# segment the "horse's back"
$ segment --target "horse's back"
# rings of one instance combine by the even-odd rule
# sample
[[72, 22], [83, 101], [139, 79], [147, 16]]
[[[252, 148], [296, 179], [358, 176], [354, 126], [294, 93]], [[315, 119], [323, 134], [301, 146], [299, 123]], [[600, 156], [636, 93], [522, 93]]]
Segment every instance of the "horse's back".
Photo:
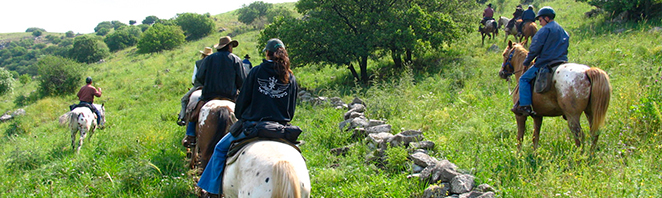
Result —
[[272, 197], [272, 193], [276, 191], [274, 188], [277, 182], [273, 170], [275, 165], [286, 162], [286, 166], [291, 166], [291, 170], [294, 170], [300, 184], [302, 197], [309, 197], [310, 189], [310, 180], [307, 168], [304, 160], [300, 153], [291, 146], [280, 142], [272, 141], [260, 141], [249, 144], [244, 149], [237, 154], [239, 158], [233, 163], [226, 166], [223, 181], [223, 191], [226, 197]]
[[225, 107], [227, 108], [232, 112], [234, 112], [235, 104], [234, 102], [227, 100], [211, 100], [207, 102], [200, 108], [199, 122], [203, 122], [208, 119], [207, 118], [211, 112], [219, 108]]
[[583, 64], [570, 63], [566, 63], [558, 66], [553, 75], [553, 90], [545, 93], [534, 93], [533, 96], [534, 110], [544, 116], [556, 116], [581, 113], [587, 108], [591, 91], [591, 83], [586, 74], [586, 71], [591, 68]]

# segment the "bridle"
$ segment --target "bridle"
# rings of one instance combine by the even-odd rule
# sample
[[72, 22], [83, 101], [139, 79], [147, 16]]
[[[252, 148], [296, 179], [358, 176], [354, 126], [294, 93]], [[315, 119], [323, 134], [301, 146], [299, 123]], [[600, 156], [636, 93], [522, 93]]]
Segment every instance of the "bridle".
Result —
[[526, 70], [527, 69], [526, 67], [522, 69], [515, 71], [513, 64], [511, 63], [512, 61], [512, 57], [514, 56], [515, 48], [513, 47], [510, 52], [508, 58], [502, 64], [502, 66], [500, 74], [504, 79], [508, 80], [510, 76], [514, 74], [519, 73]]

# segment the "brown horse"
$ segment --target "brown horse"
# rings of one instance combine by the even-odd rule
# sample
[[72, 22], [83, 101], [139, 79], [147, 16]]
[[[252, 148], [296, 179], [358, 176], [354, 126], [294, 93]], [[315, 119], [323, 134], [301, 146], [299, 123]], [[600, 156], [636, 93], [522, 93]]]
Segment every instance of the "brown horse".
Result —
[[[519, 37], [519, 42], [522, 42], [526, 44], [529, 40], [529, 38], [532, 38], [537, 32], [538, 31], [537, 26], [535, 22], [526, 22], [522, 27], [522, 35], [523, 36]], [[524, 41], [521, 40], [524, 39]]]
[[228, 100], [210, 100], [201, 107], [196, 128], [196, 133], [197, 143], [191, 158], [191, 168], [198, 168], [200, 174], [203, 171], [210, 159], [216, 145], [223, 137], [227, 132], [230, 126], [237, 120], [234, 115], [234, 111], [235, 103]]
[[[604, 124], [606, 114], [610, 99], [611, 88], [608, 75], [601, 69], [573, 63], [564, 63], [559, 66], [554, 73], [552, 87], [548, 92], [542, 93], [533, 93], [532, 98], [532, 103], [533, 110], [538, 114], [532, 116], [534, 122], [533, 145], [535, 150], [538, 146], [539, 135], [543, 116], [548, 117], [562, 116], [567, 120], [569, 128], [573, 132], [576, 146], [583, 148], [584, 134], [581, 129], [580, 122], [580, 117], [583, 112], [588, 119], [592, 141], [591, 152], [596, 149], [599, 133], [598, 129]], [[528, 52], [521, 43], [515, 43], [509, 42], [507, 47], [502, 54], [503, 58], [503, 63], [499, 75], [502, 79], [507, 79], [514, 74], [517, 81], [527, 68], [523, 66], [523, 62], [526, 57]], [[518, 140], [518, 149], [521, 150], [521, 144], [526, 127], [527, 116], [522, 116], [516, 115], [518, 130], [517, 138]], [[519, 100], [519, 89], [513, 93], [513, 104]]]
[[484, 45], [484, 40], [486, 36], [489, 36], [489, 39], [497, 38], [496, 37], [498, 34], [498, 26], [496, 21], [494, 20], [487, 20], [484, 25], [484, 27], [479, 27], [479, 32], [481, 33], [482, 39], [482, 45]]

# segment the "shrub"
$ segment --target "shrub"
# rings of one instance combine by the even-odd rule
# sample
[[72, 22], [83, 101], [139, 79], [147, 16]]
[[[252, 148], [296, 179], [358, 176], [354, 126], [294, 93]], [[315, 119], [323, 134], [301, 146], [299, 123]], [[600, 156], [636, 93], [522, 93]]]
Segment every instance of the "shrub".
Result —
[[70, 57], [75, 60], [79, 62], [86, 63], [92, 63], [104, 58], [110, 55], [109, 50], [106, 44], [102, 42], [100, 37], [85, 35], [87, 36], [81, 36], [74, 39], [73, 47], [70, 51]]
[[110, 34], [105, 37], [104, 40], [111, 52], [112, 51], [117, 51], [137, 44], [142, 33], [139, 27], [133, 26], [130, 27], [125, 27]]
[[38, 75], [39, 86], [38, 88], [41, 94], [45, 96], [54, 95], [64, 95], [74, 93], [79, 86], [84, 67], [79, 63], [73, 60], [56, 56], [48, 56], [41, 59], [38, 63]]
[[196, 40], [204, 37], [212, 33], [215, 28], [215, 24], [213, 20], [205, 15], [193, 13], [182, 13], [184, 14], [179, 14], [175, 20], [176, 24], [180, 26], [184, 32], [186, 36], [186, 40]]
[[30, 76], [31, 75], [25, 74], [21, 75], [19, 77], [19, 82], [24, 85], [30, 83], [32, 80]]
[[15, 80], [10, 72], [3, 68], [0, 68], [0, 95], [4, 95], [4, 94], [13, 90], [13, 85]]
[[38, 37], [42, 35], [44, 33], [40, 30], [36, 30], [32, 32], [32, 34], [34, 37]]
[[74, 32], [72, 31], [68, 31], [65, 33], [66, 37], [71, 38], [75, 36]]
[[139, 41], [137, 46], [138, 52], [142, 53], [146, 53], [157, 52], [163, 50], [167, 50], [172, 49], [184, 43], [185, 39], [184, 33], [179, 26], [173, 26], [165, 25], [157, 23], [145, 31]]
[[586, 2], [591, 5], [600, 8], [604, 10], [611, 15], [612, 18], [617, 17], [622, 14], [625, 19], [630, 19], [637, 20], [649, 18], [656, 16], [660, 16], [662, 9], [659, 7], [662, 6], [662, 0], [611, 0], [607, 1], [603, 0], [575, 0], [581, 2]]

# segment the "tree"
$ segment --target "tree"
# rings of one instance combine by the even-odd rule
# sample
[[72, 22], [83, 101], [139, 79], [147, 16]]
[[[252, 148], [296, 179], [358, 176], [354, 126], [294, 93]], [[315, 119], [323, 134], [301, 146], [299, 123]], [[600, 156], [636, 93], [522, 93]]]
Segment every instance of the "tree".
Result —
[[15, 80], [10, 72], [8, 71], [4, 68], [0, 68], [0, 95], [4, 95], [5, 93], [10, 92], [13, 90], [13, 87]]
[[662, 6], [662, 0], [575, 0], [578, 2], [586, 2], [591, 5], [605, 10], [612, 18], [616, 17], [624, 13], [624, 17], [627, 19], [636, 20], [647, 19], [662, 14], [662, 9], [658, 9]]
[[38, 61], [38, 71], [39, 75], [38, 79], [39, 83], [38, 91], [45, 96], [54, 95], [64, 95], [74, 93], [79, 86], [84, 67], [79, 63], [73, 60], [56, 56], [47, 56]]
[[172, 49], [184, 43], [185, 39], [184, 33], [179, 26], [165, 25], [157, 23], [145, 31], [142, 35], [137, 45], [138, 51], [141, 53], [146, 53], [157, 52], [163, 50], [167, 50]]
[[130, 20], [129, 23], [129, 25], [133, 26], [135, 23], [136, 25], [136, 21], [134, 20]]
[[259, 20], [266, 17], [267, 13], [273, 6], [273, 4], [260, 1], [256, 1], [248, 5], [249, 6], [244, 5], [237, 11], [238, 19], [241, 22], [248, 25], [252, 24], [254, 21]]
[[25, 30], [27, 31], [24, 32], [32, 32], [36, 31], [47, 32], [45, 29], [36, 27], [31, 27]]
[[65, 33], [66, 37], [71, 38], [73, 38], [75, 35], [73, 31], [68, 31]]
[[117, 51], [137, 44], [139, 40], [142, 33], [139, 27], [135, 26], [127, 26], [108, 35], [104, 39], [104, 41], [110, 50], [111, 51]]
[[40, 30], [36, 30], [32, 32], [32, 34], [34, 37], [38, 37], [42, 35], [43, 32]]
[[104, 36], [108, 34], [111, 30], [111, 29], [106, 28], [101, 28], [103, 29], [98, 29], [100, 30], [96, 31], [96, 35], [100, 36]]
[[105, 43], [101, 41], [101, 37], [87, 35], [83, 36], [79, 36], [74, 39], [73, 47], [70, 51], [70, 57], [75, 60], [79, 62], [86, 63], [93, 63], [105, 58], [110, 55], [109, 49]]
[[[458, 24], [471, 24], [470, 14], [477, 6], [473, 1], [419, 0], [408, 1], [392, 0], [381, 1], [361, 0], [332, 0], [320, 2], [313, 0], [300, 0], [296, 5], [298, 11], [305, 16], [302, 20], [289, 17], [277, 20], [262, 32], [261, 39], [265, 40], [276, 37], [280, 38], [289, 46], [288, 50], [293, 60], [303, 63], [327, 63], [339, 65], [347, 65], [356, 79], [364, 83], [368, 83], [367, 64], [368, 59], [378, 59], [390, 52], [396, 66], [401, 64], [403, 54], [406, 61], [410, 60], [414, 49], [421, 45], [420, 49], [440, 48], [446, 44], [452, 43], [454, 38], [460, 37], [470, 32], [470, 28]], [[353, 66], [352, 62], [357, 62], [361, 71], [360, 77]]]
[[113, 21], [111, 21], [112, 26], [113, 24], [113, 29], [116, 30], [120, 29], [120, 28], [128, 26], [128, 25], [125, 24], [119, 21], [115, 20]]
[[153, 15], [146, 17], [142, 22], [142, 24], [146, 24], [149, 25], [153, 24], [159, 20], [159, 18]]
[[109, 21], [102, 21], [104, 22], [100, 22], [94, 29], [94, 31], [98, 33], [100, 30], [105, 29], [109, 30], [114, 28], [113, 24]]
[[177, 15], [175, 21], [177, 25], [181, 27], [185, 34], [188, 41], [195, 40], [202, 38], [212, 33], [215, 29], [215, 25], [214, 21], [210, 18], [204, 15], [193, 13], [183, 13]]

